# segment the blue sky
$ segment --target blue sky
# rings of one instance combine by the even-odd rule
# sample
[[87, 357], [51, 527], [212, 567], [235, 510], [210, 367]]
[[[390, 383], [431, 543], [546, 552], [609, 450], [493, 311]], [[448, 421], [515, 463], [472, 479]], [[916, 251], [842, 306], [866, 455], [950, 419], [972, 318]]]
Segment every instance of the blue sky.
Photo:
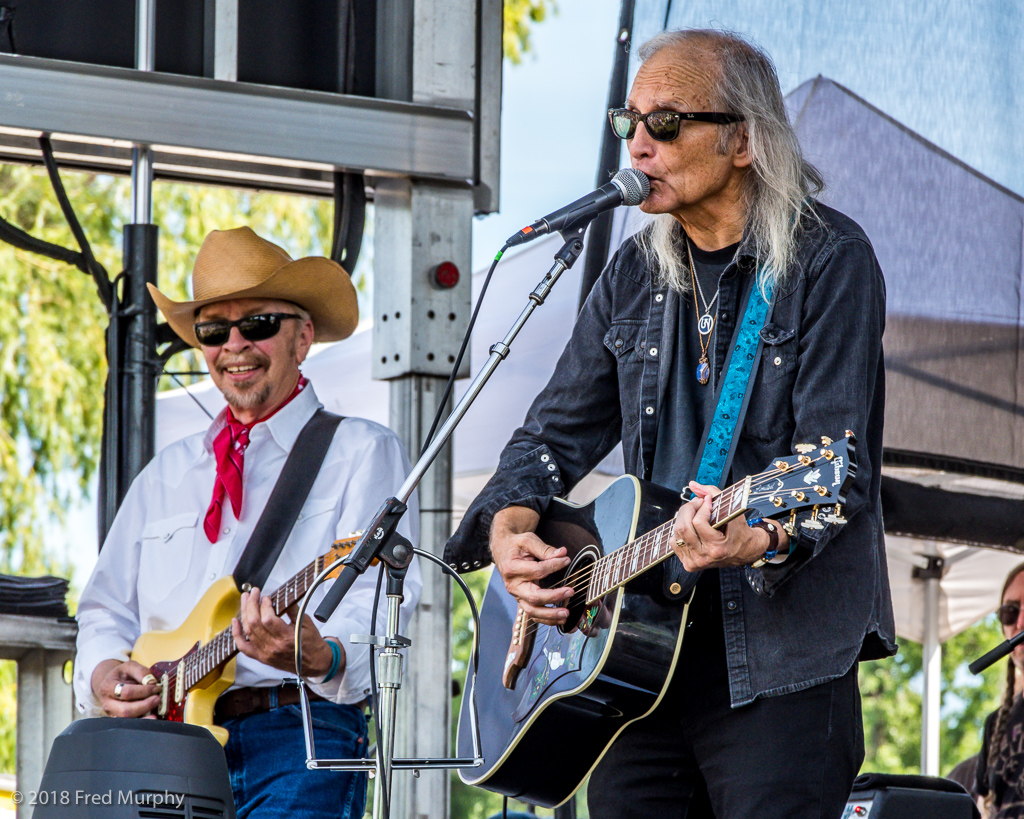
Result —
[[[855, 3], [830, 3], [812, 0], [674, 0], [668, 18], [669, 28], [706, 27], [730, 29], [753, 39], [773, 56], [784, 94], [820, 74], [834, 80], [975, 169], [1018, 194], [1024, 190], [1024, 109], [1018, 97], [1024, 82], [1024, 5], [1016, 0], [859, 0]], [[619, 0], [559, 0], [559, 12], [533, 28], [533, 51], [520, 66], [505, 65], [503, 94], [501, 213], [476, 220], [474, 228], [474, 270], [488, 263], [508, 234], [594, 188], [596, 166], [619, 11]], [[669, 0], [636, 0], [635, 46], [661, 30]]]
[[504, 64], [501, 160], [501, 211], [475, 221], [473, 233], [473, 262], [474, 270], [488, 264], [508, 236], [540, 217], [595, 188], [599, 145], [605, 118], [607, 93], [619, 14], [619, 0], [559, 0], [559, 12], [532, 28], [532, 50], [519, 66]]

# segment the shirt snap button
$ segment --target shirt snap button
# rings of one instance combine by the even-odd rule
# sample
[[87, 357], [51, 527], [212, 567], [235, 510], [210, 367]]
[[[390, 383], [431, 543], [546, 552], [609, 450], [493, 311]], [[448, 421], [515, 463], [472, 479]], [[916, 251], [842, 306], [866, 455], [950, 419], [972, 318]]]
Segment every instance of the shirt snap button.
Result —
[[727, 610], [731, 611], [735, 611], [737, 609], [737, 605], [736, 601], [728, 601], [728, 602], [726, 606]]
[[543, 462], [547, 462], [550, 460], [550, 456], [547, 454], [542, 454], [539, 459]]
[[645, 412], [648, 415], [653, 415], [654, 413], [654, 408], [650, 406], [646, 407]]
[[659, 303], [663, 301], [664, 297], [664, 295], [660, 293], [655, 296], [655, 301]]
[[650, 354], [652, 357], [656, 357], [658, 353], [658, 349], [656, 347], [652, 347], [651, 349], [650, 347]]
[[553, 464], [548, 464], [548, 470], [552, 472], [556, 470], [556, 466]]
[[781, 357], [775, 356], [774, 361], [775, 366], [779, 366], [783, 363]]
[[614, 346], [618, 348], [622, 347], [623, 343], [622, 339], [616, 339]]

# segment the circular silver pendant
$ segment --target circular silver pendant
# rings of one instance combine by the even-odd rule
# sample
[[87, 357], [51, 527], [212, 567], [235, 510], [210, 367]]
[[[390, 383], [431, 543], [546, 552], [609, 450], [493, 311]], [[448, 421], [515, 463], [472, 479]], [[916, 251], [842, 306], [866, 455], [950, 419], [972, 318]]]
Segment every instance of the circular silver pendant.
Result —
[[711, 333], [714, 326], [715, 319], [710, 313], [706, 313], [699, 317], [698, 326], [698, 330], [701, 335], [708, 335]]

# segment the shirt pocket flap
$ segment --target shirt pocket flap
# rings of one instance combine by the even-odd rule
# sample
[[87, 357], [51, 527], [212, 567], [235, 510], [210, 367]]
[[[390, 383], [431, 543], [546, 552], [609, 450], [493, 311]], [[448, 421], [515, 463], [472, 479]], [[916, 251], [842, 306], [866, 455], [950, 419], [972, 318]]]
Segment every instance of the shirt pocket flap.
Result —
[[333, 498], [326, 499], [309, 499], [304, 505], [295, 522], [299, 524], [333, 511], [336, 507], [337, 500]]
[[183, 529], [193, 529], [196, 525], [199, 516], [197, 512], [189, 512], [151, 522], [144, 527], [141, 540], [160, 540], [164, 542], [170, 541], [176, 533]]
[[793, 339], [795, 335], [795, 329], [786, 329], [774, 323], [769, 323], [760, 330], [760, 338], [766, 345], [773, 346], [781, 345]]
[[642, 345], [640, 338], [641, 324], [613, 324], [607, 332], [604, 338], [604, 344], [614, 355], [620, 358], [630, 352], [638, 355], [642, 355], [641, 349]]

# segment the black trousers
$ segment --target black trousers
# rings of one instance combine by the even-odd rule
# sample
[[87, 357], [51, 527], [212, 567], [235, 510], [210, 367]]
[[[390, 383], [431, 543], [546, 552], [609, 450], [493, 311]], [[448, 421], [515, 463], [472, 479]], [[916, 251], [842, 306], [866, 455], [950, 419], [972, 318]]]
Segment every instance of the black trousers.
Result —
[[699, 583], [679, 665], [663, 701], [652, 714], [626, 728], [593, 772], [588, 790], [588, 805], [591, 819], [616, 819], [666, 817], [681, 819], [770, 819], [782, 816], [797, 819], [840, 819], [864, 755], [864, 738], [856, 666], [839, 679], [787, 695], [760, 699], [736, 710], [730, 707], [716, 572]]

